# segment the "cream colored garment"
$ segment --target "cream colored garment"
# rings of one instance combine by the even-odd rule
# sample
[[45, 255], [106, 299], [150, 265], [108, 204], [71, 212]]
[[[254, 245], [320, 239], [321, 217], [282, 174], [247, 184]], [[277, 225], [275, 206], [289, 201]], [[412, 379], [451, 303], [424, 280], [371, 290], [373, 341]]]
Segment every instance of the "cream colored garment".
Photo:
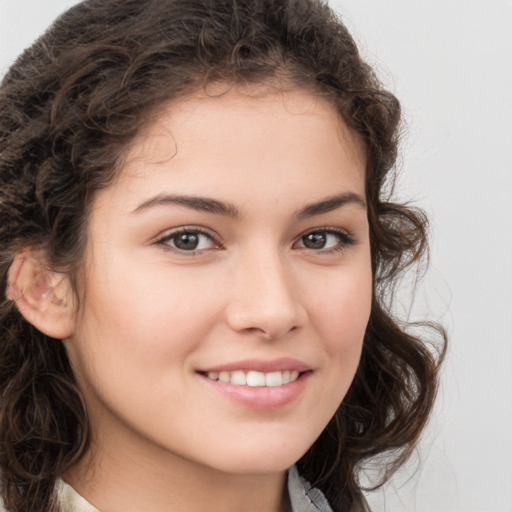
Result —
[[99, 512], [99, 510], [90, 504], [69, 485], [62, 480], [58, 480], [56, 487], [59, 504], [62, 512]]

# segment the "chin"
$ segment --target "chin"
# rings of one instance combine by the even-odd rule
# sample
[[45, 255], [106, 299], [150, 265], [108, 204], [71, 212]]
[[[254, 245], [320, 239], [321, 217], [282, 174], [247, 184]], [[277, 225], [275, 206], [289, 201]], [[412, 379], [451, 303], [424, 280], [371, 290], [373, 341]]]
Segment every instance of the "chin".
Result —
[[249, 451], [241, 449], [236, 453], [223, 456], [221, 463], [217, 462], [214, 466], [219, 470], [227, 473], [242, 474], [266, 474], [279, 473], [285, 471], [299, 460], [307, 450], [309, 446], [300, 451], [297, 450], [297, 446], [285, 446], [277, 447], [274, 446], [270, 447], [264, 447], [254, 451]]

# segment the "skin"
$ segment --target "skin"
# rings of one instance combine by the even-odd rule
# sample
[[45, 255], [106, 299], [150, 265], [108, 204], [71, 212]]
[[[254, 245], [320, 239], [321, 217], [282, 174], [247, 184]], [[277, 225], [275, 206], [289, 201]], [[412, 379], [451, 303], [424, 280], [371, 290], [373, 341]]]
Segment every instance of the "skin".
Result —
[[[323, 430], [345, 395], [356, 371], [370, 311], [372, 282], [362, 146], [329, 103], [297, 89], [283, 93], [249, 94], [233, 90], [219, 97], [195, 95], [172, 103], [131, 145], [118, 181], [95, 196], [90, 216], [80, 306], [65, 344], [89, 411], [93, 440], [89, 453], [64, 477], [78, 492], [103, 512], [159, 511], [277, 511], [286, 509], [285, 470], [300, 458]], [[268, 361], [292, 357], [310, 368], [302, 392], [289, 403], [275, 408], [252, 407], [233, 400], [211, 387], [199, 370], [249, 359]], [[228, 206], [224, 212], [199, 211], [195, 205], [174, 202], [176, 196], [211, 198]], [[185, 226], [189, 233], [202, 229], [197, 250], [179, 250], [172, 231]], [[309, 248], [303, 235], [313, 231], [326, 243], [320, 249]], [[345, 199], [320, 208], [306, 208], [341, 194]]]

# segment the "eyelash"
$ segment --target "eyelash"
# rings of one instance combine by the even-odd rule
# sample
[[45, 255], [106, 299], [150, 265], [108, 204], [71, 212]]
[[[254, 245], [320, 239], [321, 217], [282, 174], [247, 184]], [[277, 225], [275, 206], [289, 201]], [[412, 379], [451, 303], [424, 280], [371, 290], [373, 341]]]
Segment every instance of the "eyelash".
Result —
[[[344, 230], [330, 227], [323, 227], [310, 230], [304, 233], [294, 242], [293, 247], [302, 242], [304, 244], [304, 239], [310, 235], [317, 234], [325, 236], [334, 235], [338, 238], [338, 242], [334, 247], [328, 248], [321, 248], [315, 249], [304, 245], [298, 248], [304, 250], [311, 250], [318, 254], [322, 254], [326, 255], [344, 251], [348, 247], [354, 245], [356, 242], [352, 236]], [[185, 226], [168, 233], [156, 240], [155, 244], [161, 246], [164, 250], [192, 256], [211, 249], [195, 249], [187, 250], [172, 246], [169, 242], [177, 237], [181, 235], [197, 235], [207, 237], [218, 249], [222, 247], [216, 238], [207, 230], [197, 227], [187, 227]]]

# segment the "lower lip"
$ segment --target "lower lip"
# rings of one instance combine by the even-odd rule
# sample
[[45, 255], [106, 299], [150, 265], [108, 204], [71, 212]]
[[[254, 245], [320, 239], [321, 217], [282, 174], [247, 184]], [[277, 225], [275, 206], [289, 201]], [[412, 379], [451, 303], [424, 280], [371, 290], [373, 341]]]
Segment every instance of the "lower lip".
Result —
[[253, 387], [245, 385], [234, 385], [232, 384], [210, 379], [202, 374], [198, 374], [202, 380], [212, 389], [231, 400], [248, 407], [256, 409], [268, 410], [281, 408], [293, 402], [302, 394], [311, 373], [309, 371], [300, 374], [296, 381], [280, 386], [270, 387], [263, 386], [259, 387]]

